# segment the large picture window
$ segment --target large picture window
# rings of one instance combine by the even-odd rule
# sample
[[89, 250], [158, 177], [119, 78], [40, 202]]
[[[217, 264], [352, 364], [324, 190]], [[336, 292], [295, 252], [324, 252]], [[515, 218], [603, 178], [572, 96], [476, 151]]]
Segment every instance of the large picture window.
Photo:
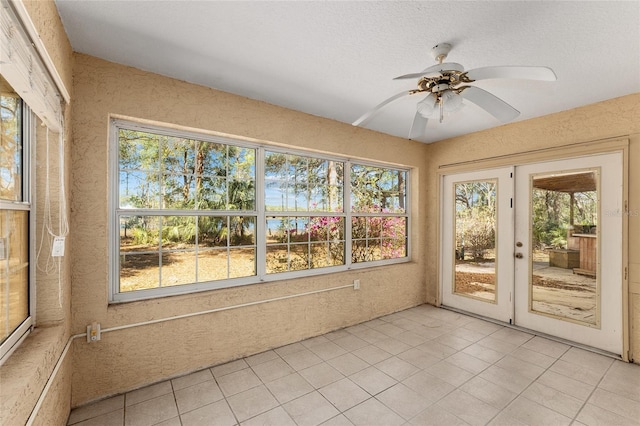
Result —
[[277, 279], [344, 270], [348, 268], [408, 260], [407, 171], [378, 165], [357, 164], [341, 158], [269, 148], [237, 140], [163, 129], [115, 119], [112, 126], [112, 153], [113, 175], [117, 177], [112, 194], [113, 276], [112, 301], [122, 301], [253, 283]]

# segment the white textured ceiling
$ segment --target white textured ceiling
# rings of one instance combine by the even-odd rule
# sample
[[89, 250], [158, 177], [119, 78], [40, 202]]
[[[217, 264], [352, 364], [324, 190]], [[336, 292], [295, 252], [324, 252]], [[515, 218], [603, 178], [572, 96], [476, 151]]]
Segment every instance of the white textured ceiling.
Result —
[[[429, 51], [437, 43], [448, 42], [454, 46], [446, 61], [462, 63], [466, 69], [495, 65], [542, 65], [551, 67], [559, 77], [557, 82], [514, 80], [488, 80], [473, 84], [491, 92], [521, 111], [520, 121], [640, 91], [640, 1], [424, 1], [420, 2], [314, 1], [307, 2], [175, 1], [55, 0], [74, 50], [116, 62], [315, 115], [349, 123], [389, 96], [415, 87], [415, 81], [392, 81], [395, 76], [419, 71], [435, 63]], [[430, 142], [501, 125], [496, 119], [474, 105], [465, 102], [466, 106], [440, 123], [431, 120], [421, 141]], [[404, 138], [408, 137], [417, 99], [409, 97], [391, 105], [366, 124], [368, 128]]]

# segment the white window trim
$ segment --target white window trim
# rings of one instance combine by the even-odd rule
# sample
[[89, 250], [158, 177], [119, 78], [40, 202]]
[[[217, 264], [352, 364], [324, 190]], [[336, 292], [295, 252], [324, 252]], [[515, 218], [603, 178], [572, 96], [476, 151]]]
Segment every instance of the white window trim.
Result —
[[[301, 149], [292, 149], [251, 142], [238, 138], [224, 137], [191, 131], [180, 130], [113, 117], [110, 122], [109, 146], [109, 224], [108, 228], [109, 244], [109, 304], [141, 300], [268, 282], [282, 281], [300, 278], [410, 262], [411, 258], [411, 204], [410, 169], [395, 164], [370, 161], [362, 161], [336, 155], [318, 153]], [[118, 184], [114, 184], [118, 179], [119, 129], [124, 129], [237, 146], [256, 149], [255, 210], [247, 211], [220, 211], [220, 215], [256, 215], [256, 275], [224, 280], [164, 287], [126, 292], [119, 292], [119, 258], [120, 254], [118, 212], [119, 211]], [[292, 211], [265, 211], [264, 200], [264, 167], [265, 151], [310, 157], [344, 163], [343, 190], [344, 203], [342, 212], [301, 212], [297, 216], [340, 216], [345, 218], [345, 265], [267, 274], [265, 262], [267, 246], [263, 223], [268, 216], [296, 216]], [[406, 172], [405, 189], [405, 213], [370, 213], [352, 212], [350, 206], [350, 172], [352, 164], [387, 168]], [[351, 220], [353, 216], [390, 217], [406, 217], [406, 257], [354, 263], [351, 262]], [[164, 215], [189, 215], [189, 211], [180, 210], [150, 209], [146, 211]]]
[[[29, 297], [28, 316], [7, 338], [0, 346], [0, 366], [4, 363], [19, 346], [22, 341], [27, 337], [35, 324], [36, 294], [35, 275], [36, 265], [36, 216], [35, 193], [35, 159], [35, 121], [31, 110], [23, 99], [22, 106], [22, 127], [23, 179], [22, 184], [23, 202], [10, 202], [0, 201], [0, 208], [7, 210], [29, 211], [29, 234], [27, 243], [29, 247], [29, 258], [28, 287]], [[25, 209], [25, 205], [30, 206]]]

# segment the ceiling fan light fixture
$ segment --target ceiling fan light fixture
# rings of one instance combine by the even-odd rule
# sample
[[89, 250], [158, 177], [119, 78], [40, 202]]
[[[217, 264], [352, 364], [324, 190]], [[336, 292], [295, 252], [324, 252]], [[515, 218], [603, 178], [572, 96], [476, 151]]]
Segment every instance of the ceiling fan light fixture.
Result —
[[442, 95], [442, 100], [444, 111], [449, 112], [454, 112], [458, 110], [462, 107], [462, 97], [455, 92], [451, 90], [446, 90]]
[[417, 103], [417, 110], [419, 114], [426, 118], [430, 117], [434, 112], [436, 110], [436, 106], [438, 102], [438, 97], [433, 93], [431, 93], [424, 98], [424, 99]]

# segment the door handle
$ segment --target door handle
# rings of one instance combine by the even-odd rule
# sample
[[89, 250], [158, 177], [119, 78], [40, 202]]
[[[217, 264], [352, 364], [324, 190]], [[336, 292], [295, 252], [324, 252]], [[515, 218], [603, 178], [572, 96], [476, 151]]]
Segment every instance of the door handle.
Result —
[[523, 254], [518, 252], [519, 253], [515, 253], [515, 257], [519, 259], [522, 259], [523, 258]]

